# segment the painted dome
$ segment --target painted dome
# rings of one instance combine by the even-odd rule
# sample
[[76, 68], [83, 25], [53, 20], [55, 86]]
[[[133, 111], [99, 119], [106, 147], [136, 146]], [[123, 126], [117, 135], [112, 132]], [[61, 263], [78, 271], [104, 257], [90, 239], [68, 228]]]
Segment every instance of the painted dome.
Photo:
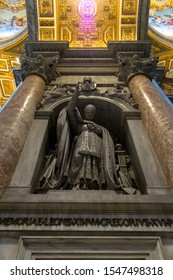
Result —
[[154, 39], [158, 40], [159, 42], [171, 47], [173, 47], [173, 0], [151, 0], [149, 18], [149, 34], [154, 37]]
[[27, 22], [26, 15], [25, 0], [3, 0], [0, 4], [0, 49], [7, 49], [17, 44], [25, 38], [27, 34]]

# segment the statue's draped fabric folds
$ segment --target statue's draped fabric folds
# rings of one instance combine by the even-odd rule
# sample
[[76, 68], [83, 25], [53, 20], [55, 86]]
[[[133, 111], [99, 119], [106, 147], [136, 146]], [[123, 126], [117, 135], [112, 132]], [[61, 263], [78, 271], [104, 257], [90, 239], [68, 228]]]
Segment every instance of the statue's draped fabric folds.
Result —
[[123, 192], [124, 193], [133, 194], [135, 190], [124, 177], [123, 179], [126, 184], [122, 184], [118, 177], [115, 156], [114, 143], [108, 130], [104, 127], [95, 123], [93, 120], [96, 113], [96, 107], [89, 103], [84, 109], [84, 120], [82, 117], [77, 107], [77, 99], [81, 92], [81, 87], [79, 85], [68, 104], [67, 108], [64, 108], [60, 113], [57, 122], [57, 143], [55, 151], [51, 154], [46, 163], [40, 182], [40, 188], [67, 189], [80, 190], [78, 189], [96, 190], [111, 189], [116, 191], [119, 193]]

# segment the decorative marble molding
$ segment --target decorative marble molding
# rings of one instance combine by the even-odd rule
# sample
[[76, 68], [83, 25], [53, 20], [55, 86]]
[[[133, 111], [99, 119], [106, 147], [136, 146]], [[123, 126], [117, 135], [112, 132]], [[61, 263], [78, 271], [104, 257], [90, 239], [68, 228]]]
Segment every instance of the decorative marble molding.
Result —
[[16, 259], [21, 260], [48, 260], [55, 259], [53, 260], [69, 259], [82, 259], [103, 260], [107, 259], [120, 260], [142, 260], [159, 260], [164, 259], [164, 255], [163, 250], [161, 239], [158, 237], [144, 237], [131, 236], [129, 237], [121, 236], [63, 236], [56, 237], [50, 236], [31, 236], [33, 237], [25, 236], [21, 236], [19, 243]]
[[28, 35], [28, 40], [33, 41], [37, 41], [38, 39], [38, 28], [37, 13], [38, 15], [37, 6], [37, 1], [33, 0], [26, 0], [26, 5], [27, 19]]

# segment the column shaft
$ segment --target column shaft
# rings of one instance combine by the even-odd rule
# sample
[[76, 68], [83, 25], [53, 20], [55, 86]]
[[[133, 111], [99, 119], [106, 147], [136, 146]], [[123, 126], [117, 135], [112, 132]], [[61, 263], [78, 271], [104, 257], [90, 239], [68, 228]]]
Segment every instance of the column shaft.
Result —
[[139, 104], [139, 108], [144, 125], [148, 133], [151, 142], [159, 161], [168, 183], [173, 187], [173, 109], [160, 94], [149, 79], [149, 78], [141, 74], [140, 74], [133, 77], [129, 82], [129, 88], [135, 101]]
[[9, 184], [18, 161], [33, 120], [37, 104], [41, 99], [45, 89], [45, 84], [44, 80], [40, 77], [36, 75], [31, 75], [26, 77], [26, 78], [19, 88], [17, 89], [15, 93], [0, 114], [0, 178], [0, 196], [2, 196], [6, 188]]

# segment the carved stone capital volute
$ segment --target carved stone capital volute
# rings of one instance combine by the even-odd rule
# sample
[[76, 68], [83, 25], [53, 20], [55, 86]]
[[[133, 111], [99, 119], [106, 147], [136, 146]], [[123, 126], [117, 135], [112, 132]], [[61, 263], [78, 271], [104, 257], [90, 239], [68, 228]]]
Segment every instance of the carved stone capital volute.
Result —
[[50, 57], [46, 58], [41, 55], [37, 55], [37, 57], [35, 58], [24, 56], [23, 55], [20, 59], [22, 71], [22, 77], [23, 81], [28, 75], [35, 75], [39, 76], [44, 79], [45, 83], [47, 84], [56, 79], [58, 75], [57, 67], [59, 60], [59, 55], [53, 56], [55, 57]]
[[134, 76], [141, 74], [148, 76], [151, 80], [152, 79], [155, 73], [156, 66], [158, 61], [158, 58], [156, 57], [145, 58], [141, 58], [137, 55], [135, 55], [131, 58], [124, 57], [119, 55], [117, 55], [117, 59], [119, 68], [119, 71], [117, 75], [119, 80], [124, 82], [127, 83], [128, 83], [130, 79]]

